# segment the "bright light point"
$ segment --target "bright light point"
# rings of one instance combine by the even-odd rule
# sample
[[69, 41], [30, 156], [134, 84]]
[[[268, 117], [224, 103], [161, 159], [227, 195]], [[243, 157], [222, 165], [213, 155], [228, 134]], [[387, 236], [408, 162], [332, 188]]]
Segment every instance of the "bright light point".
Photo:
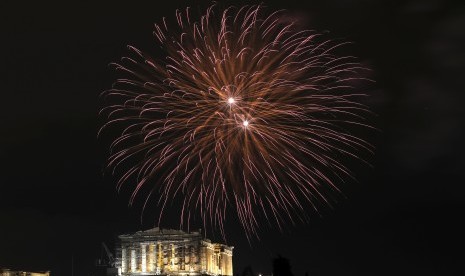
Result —
[[231, 97], [229, 99], [228, 97], [228, 102], [229, 104], [233, 104], [235, 101], [235, 99]]
[[243, 123], [243, 124], [246, 128], [249, 124], [249, 123], [246, 119]]

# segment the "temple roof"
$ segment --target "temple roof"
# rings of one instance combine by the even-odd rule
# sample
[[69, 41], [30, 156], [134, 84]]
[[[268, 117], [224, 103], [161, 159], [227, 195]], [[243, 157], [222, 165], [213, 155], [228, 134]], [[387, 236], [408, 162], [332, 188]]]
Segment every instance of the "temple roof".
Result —
[[195, 232], [185, 232], [181, 230], [169, 229], [162, 229], [158, 227], [141, 231], [138, 231], [132, 234], [127, 234], [121, 235], [118, 237], [122, 239], [129, 238], [136, 238], [147, 237], [145, 238], [154, 237], [164, 237], [168, 236], [173, 237], [173, 236], [192, 237], [199, 237], [201, 236], [201, 232], [200, 230]]
[[212, 243], [211, 240], [204, 238], [201, 234], [201, 228], [197, 231], [193, 232], [185, 232], [181, 230], [169, 229], [162, 229], [158, 227], [154, 228], [135, 232], [135, 233], [119, 235], [119, 239], [123, 241], [130, 242], [163, 241], [182, 242], [195, 240], [200, 242], [205, 242], [212, 245], [219, 245], [231, 250], [235, 247], [232, 246], [228, 246], [224, 244], [216, 243]]

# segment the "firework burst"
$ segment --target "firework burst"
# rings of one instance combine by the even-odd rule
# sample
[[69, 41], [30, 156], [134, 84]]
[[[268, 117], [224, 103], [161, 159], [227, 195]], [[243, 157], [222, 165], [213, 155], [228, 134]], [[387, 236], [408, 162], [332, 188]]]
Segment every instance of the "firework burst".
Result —
[[135, 183], [131, 203], [147, 185], [152, 192], [143, 194], [147, 203], [151, 198], [158, 203], [159, 222], [169, 202], [178, 197], [182, 201], [180, 212], [181, 227], [199, 213], [204, 223], [217, 227], [224, 233], [223, 223], [229, 207], [233, 208], [247, 235], [257, 232], [259, 215], [280, 225], [286, 220], [305, 219], [308, 206], [315, 207], [331, 203], [331, 194], [340, 193], [336, 183], [352, 175], [341, 160], [347, 157], [358, 159], [358, 151], [371, 151], [371, 145], [347, 131], [356, 126], [369, 127], [364, 119], [367, 109], [355, 100], [361, 95], [350, 93], [353, 81], [360, 78], [363, 68], [351, 57], [333, 54], [343, 44], [323, 39], [318, 33], [297, 28], [283, 10], [266, 15], [262, 6], [231, 7], [221, 11], [212, 6], [196, 22], [187, 10], [175, 13], [177, 23], [172, 30], [165, 19], [155, 26], [154, 35], [166, 55], [166, 59], [158, 61], [134, 47], [129, 47], [133, 57], [125, 57], [116, 67], [125, 77], [116, 81], [113, 88], [103, 93], [106, 105], [101, 111], [108, 118], [103, 128], [113, 126], [122, 130], [112, 144], [108, 166], [114, 170], [121, 166], [125, 168], [119, 179], [118, 186], [128, 183]]

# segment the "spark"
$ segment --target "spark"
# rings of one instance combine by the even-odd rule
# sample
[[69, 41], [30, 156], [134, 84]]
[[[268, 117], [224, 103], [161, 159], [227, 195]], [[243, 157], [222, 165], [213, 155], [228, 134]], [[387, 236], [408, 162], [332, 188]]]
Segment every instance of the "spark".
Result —
[[[351, 131], [372, 128], [366, 119], [370, 112], [358, 99], [363, 95], [353, 89], [363, 77], [365, 69], [354, 57], [336, 55], [336, 50], [346, 44], [327, 40], [320, 33], [301, 29], [289, 21], [285, 11], [278, 11], [267, 15], [264, 8], [259, 5], [221, 10], [213, 5], [198, 20], [191, 14], [177, 12], [174, 27], [167, 20], [155, 25], [154, 35], [167, 58], [159, 60], [133, 46], [128, 47], [133, 54], [113, 65], [122, 75], [109, 90], [104, 92], [105, 106], [100, 113], [106, 115], [106, 122], [100, 132], [109, 127], [121, 130], [111, 145], [108, 167], [119, 176], [118, 189], [122, 189], [125, 185], [132, 189], [131, 204], [139, 197], [145, 198], [145, 207], [153, 203], [159, 212], [158, 224], [169, 207], [180, 211], [180, 227], [190, 224], [199, 215], [205, 228], [208, 224], [224, 233], [224, 222], [233, 210], [248, 237], [257, 233], [262, 218], [275, 222], [280, 229], [285, 222], [307, 221], [310, 207], [315, 210], [334, 203], [334, 196], [341, 193], [339, 183], [353, 176], [346, 164], [347, 159], [363, 160], [359, 154], [373, 152], [373, 146]], [[179, 210], [174, 205], [175, 199], [181, 199]], [[241, 124], [248, 132], [240, 131]], [[249, 126], [253, 117], [253, 129]]]

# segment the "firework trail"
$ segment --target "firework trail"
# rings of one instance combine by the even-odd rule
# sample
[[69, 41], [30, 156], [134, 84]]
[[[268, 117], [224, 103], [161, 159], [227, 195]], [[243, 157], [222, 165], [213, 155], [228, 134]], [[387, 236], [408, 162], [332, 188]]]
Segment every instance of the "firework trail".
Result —
[[[223, 225], [229, 206], [234, 209], [248, 237], [258, 232], [259, 216], [278, 223], [279, 228], [285, 220], [306, 219], [308, 205], [316, 209], [331, 202], [331, 194], [339, 193], [336, 183], [352, 175], [340, 159], [357, 158], [359, 151], [371, 152], [371, 145], [347, 131], [355, 126], [369, 127], [364, 118], [370, 112], [355, 100], [361, 95], [350, 93], [353, 81], [361, 78], [362, 67], [351, 57], [333, 54], [343, 44], [324, 39], [316, 32], [298, 29], [282, 10], [264, 16], [263, 6], [231, 7], [221, 11], [212, 5], [197, 22], [191, 17], [189, 8], [182, 12], [176, 12], [176, 23], [172, 30], [165, 19], [155, 26], [154, 35], [166, 55], [166, 59], [158, 61], [134, 47], [129, 47], [133, 57], [126, 57], [115, 67], [123, 72], [124, 78], [118, 79], [110, 90], [103, 93], [106, 104], [101, 113], [106, 115], [106, 122], [102, 129], [111, 126], [122, 131], [112, 142], [108, 166], [114, 170], [123, 167], [118, 184], [119, 189], [124, 183], [135, 183], [130, 203], [141, 193], [145, 198], [146, 205], [151, 199], [158, 203], [159, 223], [166, 208], [176, 197], [182, 200], [180, 223], [189, 225], [191, 218], [200, 214], [203, 222], [224, 231]], [[146, 186], [152, 188], [150, 193], [140, 192]]]

